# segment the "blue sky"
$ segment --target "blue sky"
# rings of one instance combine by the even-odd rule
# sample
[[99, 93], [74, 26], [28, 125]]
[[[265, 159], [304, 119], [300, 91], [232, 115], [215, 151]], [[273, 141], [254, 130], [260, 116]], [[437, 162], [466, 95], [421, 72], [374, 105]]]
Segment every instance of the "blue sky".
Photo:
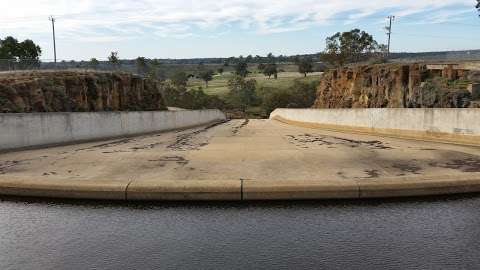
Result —
[[355, 0], [277, 0], [273, 1], [259, 0], [136, 0], [82, 0], [38, 0], [34, 1], [20, 0], [0, 0], [3, 11], [0, 20], [0, 36], [12, 35], [20, 39], [30, 38], [42, 46], [43, 52], [42, 59], [53, 59], [51, 28], [48, 16], [53, 14], [56, 18], [58, 58], [68, 60], [87, 60], [93, 57], [104, 60], [110, 51], [118, 51], [121, 58], [135, 58], [139, 56], [158, 58], [225, 57], [244, 55], [265, 55], [269, 52], [288, 55], [319, 52], [324, 49], [326, 37], [338, 31], [347, 31], [357, 27], [372, 34], [379, 43], [386, 43], [385, 29], [388, 14], [397, 16], [393, 27], [392, 50], [409, 52], [449, 50], [480, 49], [480, 19], [474, 8], [476, 0]]

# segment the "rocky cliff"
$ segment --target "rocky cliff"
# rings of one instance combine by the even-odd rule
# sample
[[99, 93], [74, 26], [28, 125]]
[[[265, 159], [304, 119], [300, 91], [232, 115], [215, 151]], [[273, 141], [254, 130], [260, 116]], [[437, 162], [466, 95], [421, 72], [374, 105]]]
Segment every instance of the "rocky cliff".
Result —
[[151, 80], [125, 73], [98, 72], [82, 71], [36, 71], [34, 72], [12, 72], [0, 73], [0, 112], [77, 112], [100, 111], [137, 111], [166, 110], [159, 83]]
[[317, 92], [317, 97], [314, 108], [406, 108], [437, 107], [450, 108], [479, 107], [480, 102], [479, 77], [477, 72], [467, 69], [460, 65], [446, 64], [411, 64], [407, 65], [395, 64], [360, 66], [331, 70], [325, 73]]

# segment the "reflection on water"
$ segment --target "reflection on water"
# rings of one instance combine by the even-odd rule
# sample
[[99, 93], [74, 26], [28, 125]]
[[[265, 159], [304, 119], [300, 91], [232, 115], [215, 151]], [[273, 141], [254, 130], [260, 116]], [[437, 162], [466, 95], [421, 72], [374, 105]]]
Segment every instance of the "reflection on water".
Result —
[[372, 269], [376, 268], [399, 269], [474, 269], [480, 266], [480, 196], [443, 197], [423, 199], [371, 201], [301, 202], [232, 204], [95, 204], [91, 202], [61, 202], [6, 200], [0, 202], [0, 269], [221, 269]]

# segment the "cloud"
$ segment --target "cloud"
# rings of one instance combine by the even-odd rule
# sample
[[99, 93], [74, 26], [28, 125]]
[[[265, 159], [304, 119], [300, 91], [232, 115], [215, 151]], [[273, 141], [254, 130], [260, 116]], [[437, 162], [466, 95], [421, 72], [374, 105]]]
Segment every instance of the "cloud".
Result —
[[[50, 31], [48, 15], [52, 14], [57, 17], [57, 29], [67, 38], [98, 42], [123, 39], [127, 37], [152, 34], [161, 37], [183, 38], [195, 36], [200, 31], [210, 32], [210, 36], [219, 29], [237, 23], [241, 28], [261, 34], [279, 33], [309, 29], [314, 26], [330, 23], [352, 23], [376, 16], [378, 23], [378, 18], [390, 14], [401, 16], [409, 16], [429, 11], [429, 16], [436, 22], [461, 16], [467, 8], [473, 9], [472, 0], [356, 0], [295, 0], [204, 0], [200, 1], [186, 0], [87, 0], [80, 1], [61, 0], [0, 0], [3, 11], [0, 21], [0, 27], [8, 33], [33, 33], [46, 36]], [[453, 6], [457, 9], [452, 11], [448, 8]]]

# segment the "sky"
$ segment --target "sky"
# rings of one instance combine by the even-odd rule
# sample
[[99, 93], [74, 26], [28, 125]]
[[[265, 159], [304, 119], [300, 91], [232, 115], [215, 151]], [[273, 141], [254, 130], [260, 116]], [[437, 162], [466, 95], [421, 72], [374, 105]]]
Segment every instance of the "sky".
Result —
[[268, 0], [91, 0], [0, 0], [2, 11], [0, 19], [0, 37], [13, 36], [20, 40], [31, 39], [42, 47], [43, 52], [41, 58], [45, 60], [53, 59], [52, 25], [48, 18], [51, 14], [56, 18], [57, 58], [64, 60], [88, 60], [92, 58], [105, 59], [111, 51], [117, 51], [121, 59], [131, 59], [141, 56], [149, 58], [187, 58], [220, 57], [275, 54], [291, 55], [321, 52], [325, 47], [325, 39], [333, 34], [357, 28], [367, 31], [380, 43], [386, 43], [387, 37], [385, 28], [388, 14], [396, 16], [392, 29], [392, 52], [411, 52], [480, 49], [480, 19], [475, 8], [476, 0]]

